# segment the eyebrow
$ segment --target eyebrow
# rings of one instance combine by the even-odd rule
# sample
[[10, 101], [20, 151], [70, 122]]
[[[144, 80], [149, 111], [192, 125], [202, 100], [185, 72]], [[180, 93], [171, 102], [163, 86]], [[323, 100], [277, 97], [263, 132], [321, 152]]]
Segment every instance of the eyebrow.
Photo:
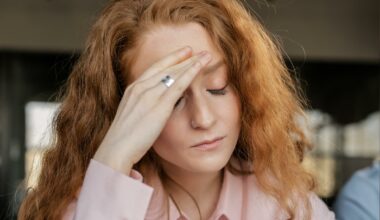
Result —
[[205, 68], [204, 73], [206, 75], [212, 72], [214, 72], [218, 69], [226, 64], [223, 60], [220, 60], [218, 61], [214, 64]]

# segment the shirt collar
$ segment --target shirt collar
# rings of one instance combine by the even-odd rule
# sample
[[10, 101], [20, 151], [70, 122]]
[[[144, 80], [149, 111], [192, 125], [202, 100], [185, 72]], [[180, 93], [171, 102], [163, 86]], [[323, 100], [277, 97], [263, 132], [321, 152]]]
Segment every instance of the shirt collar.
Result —
[[189, 219], [186, 215], [181, 217], [180, 214], [177, 209], [175, 205], [171, 199], [169, 199], [169, 213], [170, 219], [183, 220], [187, 220]]
[[[224, 172], [222, 187], [216, 209], [210, 219], [224, 219], [229, 220], [242, 219], [242, 215], [244, 200], [243, 202], [244, 196], [244, 188], [243, 179], [241, 176], [237, 176], [233, 174], [229, 171], [227, 167], [225, 167], [223, 172]], [[169, 198], [169, 211], [170, 219], [185, 220], [189, 219], [184, 212], [185, 216], [181, 217], [173, 202]], [[226, 218], [221, 218], [223, 216]]]
[[[243, 182], [241, 177], [236, 176], [230, 172], [227, 168], [224, 168], [224, 175], [223, 179], [222, 188], [220, 192], [219, 200], [213, 215], [212, 215], [211, 219], [220, 219], [223, 215], [227, 220], [238, 219], [242, 219], [243, 190]], [[184, 220], [190, 219], [186, 215], [181, 217], [176, 208], [174, 204], [170, 199], [169, 211], [171, 219]]]
[[219, 200], [215, 211], [213, 217], [217, 217], [214, 219], [219, 219], [222, 215], [228, 219], [242, 219], [243, 199], [243, 185], [242, 178], [233, 174], [229, 171], [226, 166], [224, 169], [224, 175], [222, 187]]

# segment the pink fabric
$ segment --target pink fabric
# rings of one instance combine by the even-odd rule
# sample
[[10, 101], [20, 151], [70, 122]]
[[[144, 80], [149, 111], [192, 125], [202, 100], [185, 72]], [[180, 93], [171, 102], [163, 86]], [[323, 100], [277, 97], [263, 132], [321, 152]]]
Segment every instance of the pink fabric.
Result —
[[[114, 170], [94, 160], [91, 160], [84, 182], [77, 200], [68, 206], [67, 210], [63, 218], [65, 220], [82, 220], [89, 219], [93, 220], [104, 219], [127, 219], [131, 220], [148, 219], [167, 219], [166, 210], [163, 208], [167, 202], [162, 185], [158, 177], [149, 178], [153, 180], [149, 183], [152, 187], [144, 183], [141, 174], [136, 171], [132, 171], [130, 176], [125, 175]], [[253, 220], [287, 219], [285, 215], [281, 211], [278, 216], [278, 203], [270, 196], [264, 193], [260, 188], [254, 175], [246, 176], [235, 176], [226, 169], [224, 170], [224, 180], [219, 200], [216, 209], [210, 219], [215, 220], [238, 220], [242, 219]], [[326, 220], [335, 219], [335, 215], [327, 207], [315, 194], [311, 194], [310, 198], [312, 206], [312, 220]], [[170, 219], [179, 219], [179, 214], [173, 202], [169, 199], [169, 213]]]

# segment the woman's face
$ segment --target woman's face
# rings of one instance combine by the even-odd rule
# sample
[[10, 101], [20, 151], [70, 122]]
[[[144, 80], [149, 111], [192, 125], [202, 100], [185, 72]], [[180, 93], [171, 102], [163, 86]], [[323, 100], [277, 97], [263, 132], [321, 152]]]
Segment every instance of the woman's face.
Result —
[[[153, 148], [167, 168], [199, 173], [214, 172], [221, 170], [227, 163], [231, 156], [237, 142], [241, 125], [240, 119], [241, 111], [239, 98], [230, 86], [223, 89], [227, 84], [227, 70], [221, 54], [214, 45], [210, 37], [204, 28], [195, 22], [184, 25], [174, 26], [161, 26], [155, 29], [144, 37], [135, 62], [131, 68], [132, 79], [136, 79], [148, 67], [171, 52], [188, 45], [192, 47], [194, 53], [204, 50], [209, 51], [214, 59], [197, 75], [174, 108], [172, 113], [159, 137], [154, 143]], [[212, 148], [192, 147], [200, 142], [212, 140], [220, 138]]]

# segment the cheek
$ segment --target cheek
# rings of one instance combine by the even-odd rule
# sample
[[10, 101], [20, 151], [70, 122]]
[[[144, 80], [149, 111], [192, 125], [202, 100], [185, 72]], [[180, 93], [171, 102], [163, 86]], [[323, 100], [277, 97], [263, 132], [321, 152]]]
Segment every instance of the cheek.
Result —
[[234, 104], [232, 110], [231, 109], [232, 113], [235, 115], [235, 119], [239, 122], [240, 125], [241, 119], [241, 114], [242, 116], [241, 109], [241, 104], [240, 100], [236, 95], [234, 98]]
[[229, 95], [226, 99], [219, 103], [216, 109], [219, 113], [221, 119], [225, 121], [229, 126], [240, 126], [241, 120], [241, 107], [240, 100], [234, 93], [233, 95]]
[[[163, 148], [167, 149], [171, 149], [179, 147], [179, 145], [184, 143], [184, 137], [180, 136], [186, 132], [180, 132], [184, 130], [183, 126], [184, 126], [180, 119], [173, 120], [170, 117], [166, 124], [161, 133], [157, 139], [154, 144], [154, 148], [157, 149], [163, 149]], [[177, 135], [172, 135], [175, 134]]]

